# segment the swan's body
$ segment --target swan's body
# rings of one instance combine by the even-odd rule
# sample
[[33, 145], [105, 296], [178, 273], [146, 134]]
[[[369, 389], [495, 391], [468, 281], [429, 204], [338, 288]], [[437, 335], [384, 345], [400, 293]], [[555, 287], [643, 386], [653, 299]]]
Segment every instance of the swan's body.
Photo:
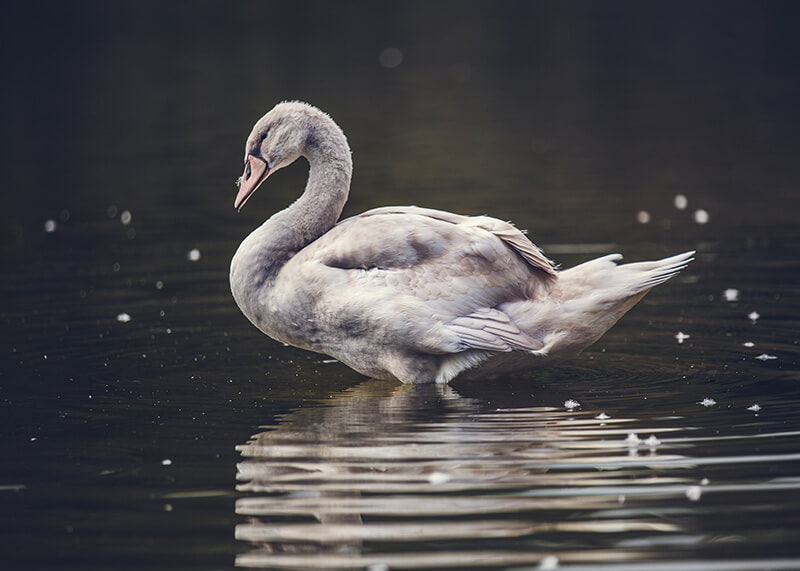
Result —
[[653, 287], [672, 277], [691, 260], [692, 252], [657, 261], [617, 266], [618, 254], [606, 256], [560, 272], [514, 225], [489, 217], [471, 217], [416, 207], [384, 207], [336, 223], [348, 196], [352, 165], [349, 147], [341, 130], [327, 115], [307, 104], [294, 102], [280, 104], [257, 122], [247, 142], [244, 174], [235, 205], [239, 209], [270, 173], [305, 155], [311, 167], [305, 192], [294, 204], [270, 218], [243, 241], [231, 262], [231, 288], [239, 308], [255, 326], [274, 339], [334, 357], [364, 375], [410, 383], [447, 382], [457, 377], [488, 377], [505, 372], [535, 367], [572, 357], [594, 342]]

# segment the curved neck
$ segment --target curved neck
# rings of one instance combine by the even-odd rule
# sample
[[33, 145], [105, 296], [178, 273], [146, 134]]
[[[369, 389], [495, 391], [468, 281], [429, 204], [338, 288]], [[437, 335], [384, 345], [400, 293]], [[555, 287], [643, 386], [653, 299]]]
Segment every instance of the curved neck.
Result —
[[309, 134], [304, 155], [309, 163], [309, 176], [304, 192], [295, 202], [266, 221], [262, 226], [275, 225], [281, 228], [282, 237], [277, 244], [287, 251], [296, 252], [332, 228], [337, 221], [347, 200], [352, 173], [352, 161], [348, 144], [344, 136], [336, 125], [334, 130], [325, 124], [326, 130], [318, 128]]
[[[349, 147], [343, 133], [332, 120], [325, 116], [309, 129], [303, 156], [307, 158], [310, 166], [308, 180], [303, 194], [290, 206], [274, 215], [253, 231], [240, 245], [231, 263], [231, 283], [245, 285], [251, 288], [259, 288], [272, 282], [285, 263], [296, 253], [333, 227], [340, 215], [348, 196], [352, 170], [352, 161]], [[236, 299], [248, 294], [243, 290], [233, 292]]]

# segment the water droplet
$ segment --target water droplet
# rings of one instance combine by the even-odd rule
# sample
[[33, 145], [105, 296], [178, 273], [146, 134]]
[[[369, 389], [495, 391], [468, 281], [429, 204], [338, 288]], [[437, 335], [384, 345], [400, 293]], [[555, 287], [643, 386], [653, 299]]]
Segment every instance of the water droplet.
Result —
[[595, 415], [595, 419], [602, 420], [607, 420], [611, 418], [609, 415], [604, 412], [602, 412], [596, 416]]
[[727, 288], [723, 293], [725, 301], [730, 302], [734, 302], [738, 301], [739, 295], [739, 290], [732, 288]]
[[131, 222], [132, 218], [130, 211], [126, 210], [121, 213], [120, 217], [120, 221], [121, 221], [123, 225], [127, 225]]
[[126, 323], [130, 321], [131, 320], [131, 316], [129, 314], [125, 313], [121, 313], [117, 315], [117, 321], [119, 322]]
[[681, 210], [685, 210], [688, 205], [688, 200], [686, 196], [682, 194], [677, 194], [674, 198], [673, 202], [676, 209]]
[[747, 410], [754, 412], [757, 412], [761, 410], [763, 408], [758, 404], [756, 403], [752, 405], [748, 407], [747, 406]]
[[690, 338], [691, 336], [682, 332], [678, 332], [675, 336], [679, 344], [682, 344], [685, 340]]
[[661, 443], [659, 439], [654, 435], [650, 435], [645, 441], [646, 445], [652, 448], [659, 446]]
[[773, 360], [777, 359], [777, 356], [771, 355], [764, 353], [754, 358], [763, 361]]
[[187, 254], [187, 259], [194, 262], [197, 261], [201, 258], [201, 254], [199, 250], [197, 249], [191, 249]]
[[703, 405], [701, 406], [710, 407], [716, 405], [717, 403], [714, 399], [707, 397], [697, 403]]
[[650, 222], [651, 218], [651, 217], [650, 213], [644, 210], [642, 210], [636, 213], [636, 221], [642, 224], [646, 224]]
[[580, 403], [572, 399], [569, 399], [564, 402], [564, 407], [569, 410], [571, 411], [581, 406]]
[[694, 212], [694, 221], [698, 224], [704, 224], [708, 223], [710, 217], [707, 211], [703, 209], [699, 209]]
[[172, 460], [170, 459], [163, 459], [161, 462], [162, 465], [167, 466], [171, 465], [172, 464]]
[[391, 69], [399, 66], [403, 60], [403, 53], [397, 48], [389, 47], [383, 50], [382, 50], [379, 56], [379, 62], [382, 67]]
[[755, 311], [750, 312], [747, 317], [755, 324], [758, 320], [761, 317], [759, 313]]
[[755, 344], [753, 342], [747, 341], [749, 342], [744, 342], [743, 345], [745, 347], [750, 348], [754, 347]]
[[159, 290], [163, 289], [164, 285], [163, 281], [159, 280], [157, 282], [156, 280], [155, 287], [158, 291]]
[[685, 492], [686, 497], [691, 501], [697, 501], [701, 498], [702, 490], [700, 486], [694, 485], [692, 486], [688, 486]]
[[641, 441], [641, 440], [636, 433], [629, 433], [625, 441], [627, 443], [630, 445], [638, 445]]
[[57, 224], [55, 220], [49, 219], [44, 224], [44, 228], [45, 232], [50, 233], [54, 233], [57, 228]]

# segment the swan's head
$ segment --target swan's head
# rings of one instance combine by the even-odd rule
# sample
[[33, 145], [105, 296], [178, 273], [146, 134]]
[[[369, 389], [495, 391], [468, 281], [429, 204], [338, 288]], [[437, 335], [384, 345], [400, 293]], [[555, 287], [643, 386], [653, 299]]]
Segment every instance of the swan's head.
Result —
[[320, 123], [333, 122], [330, 118], [317, 108], [303, 102], [285, 102], [277, 105], [259, 120], [254, 126], [246, 142], [243, 174], [238, 182], [239, 190], [233, 206], [239, 211], [244, 204], [270, 174], [292, 163], [300, 157], [305, 155], [310, 137], [319, 127]]

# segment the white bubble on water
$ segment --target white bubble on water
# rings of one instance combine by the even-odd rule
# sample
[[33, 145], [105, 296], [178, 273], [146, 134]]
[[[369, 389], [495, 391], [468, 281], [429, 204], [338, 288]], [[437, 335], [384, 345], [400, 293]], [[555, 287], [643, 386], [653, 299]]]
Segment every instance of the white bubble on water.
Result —
[[703, 209], [699, 209], [694, 212], [694, 221], [698, 224], [707, 224], [710, 218], [707, 211]]
[[724, 290], [723, 294], [725, 301], [730, 302], [734, 302], [738, 301], [739, 295], [739, 291], [733, 288], [729, 288]]
[[763, 408], [758, 404], [756, 403], [752, 405], [748, 407], [747, 406], [747, 410], [754, 412], [757, 412], [761, 410]]
[[650, 222], [651, 218], [651, 217], [650, 213], [644, 210], [640, 210], [642, 211], [637, 212], [636, 217], [637, 222], [641, 224], [646, 224]]
[[688, 200], [686, 196], [682, 194], [677, 194], [674, 198], [673, 202], [676, 209], [681, 210], [685, 210], [688, 205]]
[[777, 359], [777, 356], [771, 355], [764, 353], [754, 358], [763, 361], [773, 360]]
[[750, 312], [747, 317], [755, 324], [761, 316], [758, 312], [754, 311]]
[[662, 442], [654, 435], [649, 435], [651, 436], [644, 441], [646, 445], [652, 448], [659, 446]]
[[686, 497], [691, 501], [697, 501], [701, 498], [702, 492], [701, 486], [693, 485], [687, 487], [685, 491]]
[[131, 320], [131, 316], [127, 313], [121, 313], [116, 316], [118, 322], [125, 323], [129, 322]]
[[641, 441], [641, 440], [636, 433], [629, 433], [624, 441], [630, 445], [638, 445]]
[[679, 344], [682, 344], [685, 340], [690, 338], [691, 336], [682, 332], [678, 332], [675, 336], [675, 337]]
[[52, 219], [48, 219], [44, 224], [44, 228], [45, 232], [49, 233], [53, 233], [57, 229], [57, 225], [56, 221]]
[[571, 411], [581, 406], [579, 402], [575, 400], [571, 399], [569, 399], [564, 402], [564, 407]]
[[127, 210], [126, 210], [121, 213], [120, 217], [120, 221], [121, 221], [123, 225], [127, 225], [131, 222], [132, 218], [132, 214]]
[[201, 257], [201, 254], [199, 250], [200, 249], [194, 249], [190, 250], [187, 254], [187, 259], [194, 262], [198, 261]]
[[710, 407], [715, 405], [718, 403], [712, 398], [707, 397], [702, 400], [697, 403], [705, 407]]

